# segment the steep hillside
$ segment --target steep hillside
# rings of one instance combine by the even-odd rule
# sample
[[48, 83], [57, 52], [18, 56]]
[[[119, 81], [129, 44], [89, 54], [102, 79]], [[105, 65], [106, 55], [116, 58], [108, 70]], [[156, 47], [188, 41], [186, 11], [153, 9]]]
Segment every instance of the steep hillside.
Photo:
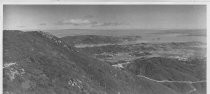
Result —
[[39, 31], [28, 32], [14, 31], [4, 31], [3, 34], [3, 89], [4, 94], [141, 94], [178, 94], [173, 90], [161, 84], [147, 79], [143, 77], [138, 77], [134, 75], [124, 71], [122, 71], [111, 66], [94, 58], [92, 58], [80, 52], [75, 48], [68, 45], [64, 42], [58, 38], [49, 34]]

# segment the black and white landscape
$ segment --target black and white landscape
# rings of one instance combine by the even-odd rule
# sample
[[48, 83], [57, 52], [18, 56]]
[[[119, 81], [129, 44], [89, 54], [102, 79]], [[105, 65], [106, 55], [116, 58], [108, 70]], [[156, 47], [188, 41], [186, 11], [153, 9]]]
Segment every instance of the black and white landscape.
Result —
[[4, 5], [4, 12], [3, 48], [3, 94], [206, 94], [206, 44], [206, 6], [202, 5]]

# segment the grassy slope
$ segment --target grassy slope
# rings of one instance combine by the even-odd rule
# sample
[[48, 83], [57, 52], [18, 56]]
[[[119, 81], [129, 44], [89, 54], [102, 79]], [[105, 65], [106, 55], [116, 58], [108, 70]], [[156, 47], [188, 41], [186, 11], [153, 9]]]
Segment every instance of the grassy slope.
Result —
[[12, 63], [16, 65], [12, 65], [3, 69], [4, 93], [27, 94], [120, 94], [155, 94], [176, 94], [176, 92], [165, 86], [158, 83], [153, 82], [143, 78], [139, 78], [129, 73], [115, 69], [111, 66], [103, 62], [102, 62], [83, 54], [82, 52], [79, 52], [74, 48], [67, 45], [62, 41], [60, 41], [57, 37], [53, 36], [47, 36], [41, 32], [32, 32], [10, 31], [4, 31], [3, 55], [4, 65]]
[[[128, 70], [137, 75], [143, 75], [150, 78], [158, 80], [180, 81], [196, 81], [205, 80], [205, 74], [206, 76], [205, 70], [207, 69], [203, 66], [205, 66], [205, 61], [194, 59], [186, 62], [177, 60], [178, 59], [172, 59], [160, 57], [153, 57], [155, 58], [143, 59], [139, 59], [134, 61], [134, 63], [129, 64], [127, 67]], [[187, 94], [185, 93], [192, 89], [191, 88], [189, 85], [190, 84], [171, 83], [162, 83], [165, 85], [183, 94]], [[205, 87], [206, 89], [205, 83], [200, 83], [196, 84], [192, 84], [199, 90], [197, 91], [201, 93], [199, 94], [205, 94]]]

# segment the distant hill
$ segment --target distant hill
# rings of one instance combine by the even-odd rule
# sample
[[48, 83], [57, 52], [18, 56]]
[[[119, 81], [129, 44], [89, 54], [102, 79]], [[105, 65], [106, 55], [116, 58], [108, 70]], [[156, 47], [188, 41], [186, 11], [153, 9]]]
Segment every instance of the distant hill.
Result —
[[131, 41], [135, 41], [141, 38], [140, 36], [120, 36], [122, 37], [116, 36], [109, 36], [93, 35], [79, 35], [77, 36], [67, 36], [62, 38], [62, 40], [63, 40], [69, 44], [71, 45], [74, 44], [72, 45], [79, 44], [113, 44], [125, 42]]
[[[194, 58], [187, 61], [181, 61], [177, 59], [166, 58], [162, 57], [154, 57], [152, 58], [138, 59], [134, 61], [134, 62], [127, 65], [127, 70], [137, 75], [142, 75], [146, 77], [160, 81], [166, 80], [169, 81], [205, 81], [206, 79], [206, 61], [203, 59]], [[174, 82], [176, 83], [162, 83], [169, 87], [173, 89], [182, 94], [187, 94], [191, 87], [190, 88], [189, 84], [178, 83]], [[205, 83], [197, 83], [193, 85], [196, 87], [196, 85], [198, 90], [197, 90], [191, 94], [206, 94], [205, 91], [206, 86]]]
[[155, 94], [180, 94], [165, 85], [148, 80], [142, 77], [138, 77], [128, 72], [123, 71], [115, 68], [110, 65], [100, 61], [85, 54], [79, 51], [75, 48], [67, 44], [63, 41], [56, 37], [44, 32], [38, 31], [25, 32], [17, 31], [16, 30], [12, 31], [5, 30], [3, 33], [3, 93], [6, 94]]

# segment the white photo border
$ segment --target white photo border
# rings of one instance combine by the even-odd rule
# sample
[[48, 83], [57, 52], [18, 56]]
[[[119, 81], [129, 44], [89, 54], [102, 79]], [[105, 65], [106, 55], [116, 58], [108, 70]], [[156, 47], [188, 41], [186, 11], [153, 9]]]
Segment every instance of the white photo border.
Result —
[[207, 73], [207, 92], [206, 94], [210, 94], [210, 86], [209, 88], [210, 82], [210, 64], [208, 64], [210, 62], [210, 58], [208, 58], [210, 56], [210, 52], [209, 48], [210, 48], [209, 42], [210, 38], [209, 39], [210, 33], [209, 29], [210, 25], [210, 2], [61, 2], [57, 1], [49, 2], [16, 2], [10, 2], [0, 1], [0, 29], [2, 32], [0, 34], [0, 40], [1, 38], [0, 45], [0, 49], [1, 47], [0, 54], [0, 85], [0, 93], [3, 94], [3, 19], [3, 6], [6, 5], [206, 5], [206, 15], [207, 19], [206, 23], [207, 41]]

